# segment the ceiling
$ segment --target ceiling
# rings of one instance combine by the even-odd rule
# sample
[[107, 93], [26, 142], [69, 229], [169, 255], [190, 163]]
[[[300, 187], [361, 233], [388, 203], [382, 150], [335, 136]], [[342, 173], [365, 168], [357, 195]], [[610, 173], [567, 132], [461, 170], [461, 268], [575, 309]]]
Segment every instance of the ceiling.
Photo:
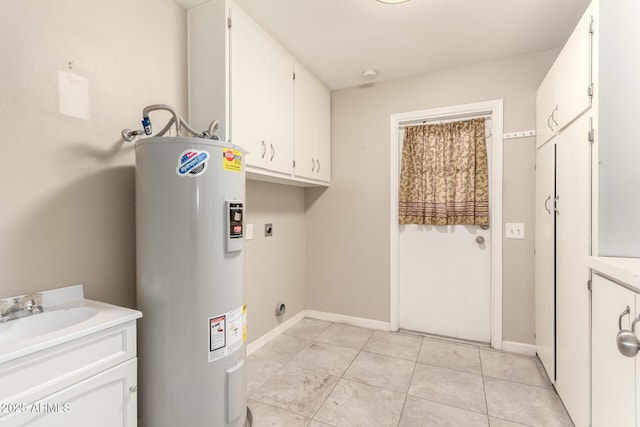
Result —
[[[234, 0], [260, 25], [301, 63], [332, 90], [369, 83], [361, 75], [366, 68], [378, 71], [376, 81], [393, 79], [441, 69], [559, 47], [565, 42], [591, 0], [414, 0], [394, 5], [383, 4], [375, 0]], [[186, 9], [203, 0], [176, 0]]]

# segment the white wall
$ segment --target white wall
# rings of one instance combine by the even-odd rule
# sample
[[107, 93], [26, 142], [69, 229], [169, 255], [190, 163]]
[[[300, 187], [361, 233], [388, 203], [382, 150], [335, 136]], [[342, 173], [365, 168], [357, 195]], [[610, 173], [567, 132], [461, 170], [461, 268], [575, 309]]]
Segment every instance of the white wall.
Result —
[[640, 51], [637, 44], [640, 39], [640, 2], [601, 1], [599, 19], [599, 107], [598, 128], [599, 143], [598, 236], [598, 255], [607, 256], [640, 257], [640, 199], [639, 195], [640, 181], [640, 139], [638, 135], [638, 119], [640, 115]]
[[[535, 129], [535, 93], [541, 81], [558, 54], [558, 50], [550, 50], [511, 58], [440, 71], [413, 77], [332, 92], [332, 186], [328, 189], [308, 189], [306, 194], [307, 216], [307, 308], [389, 322], [389, 118], [391, 114], [502, 98], [504, 102], [504, 132]], [[535, 143], [533, 138], [505, 141], [504, 149], [503, 222], [525, 222], [527, 235], [524, 240], [504, 240], [503, 289], [504, 340], [534, 343], [533, 296], [534, 176]]]
[[[186, 12], [172, 0], [120, 0], [98, 1], [74, 0], [3, 0], [0, 4], [0, 170], [0, 297], [84, 282], [87, 297], [127, 306], [135, 305], [134, 145], [121, 141], [120, 132], [124, 127], [139, 127], [142, 107], [154, 103], [172, 104], [186, 116]], [[73, 73], [88, 80], [90, 118], [85, 120], [60, 114], [58, 106], [58, 70], [68, 71], [70, 61]]]

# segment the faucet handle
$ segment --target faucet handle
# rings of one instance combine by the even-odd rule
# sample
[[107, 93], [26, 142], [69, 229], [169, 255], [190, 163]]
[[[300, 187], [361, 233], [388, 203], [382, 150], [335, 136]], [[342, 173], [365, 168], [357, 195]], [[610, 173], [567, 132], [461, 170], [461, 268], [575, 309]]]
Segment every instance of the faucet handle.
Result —
[[20, 307], [35, 312], [40, 312], [42, 309], [41, 302], [42, 304], [42, 293], [34, 293], [23, 296], [20, 302]]

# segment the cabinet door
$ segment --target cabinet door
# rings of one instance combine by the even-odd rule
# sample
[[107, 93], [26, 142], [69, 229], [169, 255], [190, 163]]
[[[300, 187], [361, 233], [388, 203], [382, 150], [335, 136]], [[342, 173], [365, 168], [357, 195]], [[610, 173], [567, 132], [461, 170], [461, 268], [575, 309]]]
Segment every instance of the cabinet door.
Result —
[[591, 106], [591, 97], [588, 91], [591, 85], [592, 65], [591, 57], [592, 45], [591, 23], [592, 19], [592, 6], [590, 6], [581, 19], [567, 42], [563, 48], [556, 62], [556, 81], [555, 88], [557, 105], [558, 103], [557, 119], [560, 129], [567, 125]]
[[630, 310], [629, 314], [622, 316], [622, 328], [628, 330], [632, 329], [630, 324], [636, 310], [636, 295], [629, 290], [613, 282], [598, 275], [594, 275], [592, 291], [592, 427], [618, 426], [617, 427], [635, 426], [635, 397], [636, 381], [635, 374], [636, 358], [630, 358], [622, 355], [617, 348], [616, 339], [619, 329], [618, 321], [627, 306]]
[[232, 20], [232, 27], [229, 32], [230, 80], [230, 104], [231, 142], [244, 148], [247, 152], [245, 157], [247, 165], [262, 167], [266, 166], [266, 150], [264, 128], [267, 122], [261, 111], [259, 100], [266, 98], [266, 89], [258, 66], [263, 59], [259, 45], [264, 36], [261, 31], [242, 10], [236, 7], [232, 7], [229, 13]]
[[536, 99], [536, 146], [539, 147], [541, 146], [555, 135], [555, 131], [556, 123], [554, 122], [556, 110], [555, 91], [555, 64], [554, 64], [541, 84], [537, 92]]
[[230, 31], [230, 70], [231, 138], [233, 143], [242, 146], [247, 150], [246, 161], [247, 165], [290, 174], [293, 169], [293, 62], [282, 48], [275, 43], [269, 36], [238, 7], [232, 6], [230, 13], [232, 24]]
[[535, 337], [536, 351], [551, 381], [555, 380], [555, 358], [554, 331], [555, 301], [554, 294], [555, 290], [554, 253], [555, 223], [554, 219], [553, 206], [555, 192], [554, 185], [554, 150], [555, 150], [553, 139], [536, 150], [536, 182], [535, 205]]
[[64, 389], [37, 402], [29, 405], [28, 412], [12, 414], [2, 418], [2, 427], [15, 427], [27, 425], [31, 427], [58, 427], [81, 426], [104, 427], [132, 427], [137, 425], [137, 395], [136, 391], [137, 377], [137, 359], [135, 358]]
[[590, 196], [591, 192], [590, 159], [591, 143], [587, 140], [590, 124], [589, 117], [586, 113], [556, 136], [556, 313], [556, 388], [576, 426], [587, 426], [589, 422], [590, 403], [589, 398], [589, 376], [590, 372], [589, 355], [589, 330], [590, 318], [589, 307], [590, 297], [587, 285], [589, 278], [589, 271], [585, 264], [585, 257], [590, 255]]
[[295, 93], [295, 175], [301, 177], [315, 179], [317, 166], [315, 154], [315, 149], [318, 130], [317, 126], [318, 124], [316, 117], [316, 84], [310, 74], [305, 70], [296, 66]]
[[329, 92], [320, 84], [303, 68], [297, 66], [295, 84], [295, 155], [296, 165], [295, 172], [296, 176], [317, 180], [330, 181], [330, 105]]
[[329, 91], [322, 87], [319, 93], [317, 118], [319, 123], [315, 151], [318, 164], [317, 172], [318, 174], [317, 179], [330, 183], [331, 175], [331, 162], [330, 109], [330, 95]]
[[256, 70], [263, 75], [264, 88], [267, 95], [263, 98], [255, 100], [260, 104], [260, 112], [267, 121], [265, 129], [265, 143], [268, 147], [267, 154], [267, 168], [272, 171], [285, 173], [289, 175], [293, 173], [294, 127], [294, 63], [284, 50], [265, 34], [262, 47], [264, 60], [256, 64]]

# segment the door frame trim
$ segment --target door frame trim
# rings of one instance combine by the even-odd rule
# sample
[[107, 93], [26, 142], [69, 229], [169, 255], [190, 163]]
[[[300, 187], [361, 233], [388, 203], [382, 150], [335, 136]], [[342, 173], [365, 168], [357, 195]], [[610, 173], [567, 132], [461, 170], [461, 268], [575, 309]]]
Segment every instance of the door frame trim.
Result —
[[400, 166], [399, 161], [398, 145], [399, 128], [401, 124], [418, 120], [445, 120], [452, 117], [464, 119], [465, 116], [476, 116], [486, 114], [491, 114], [492, 118], [491, 138], [492, 148], [490, 181], [491, 185], [490, 214], [492, 244], [491, 253], [491, 348], [502, 349], [503, 345], [502, 335], [503, 323], [502, 292], [502, 196], [503, 174], [503, 99], [488, 101], [394, 114], [390, 115], [390, 259], [390, 329], [396, 332], [399, 328], [399, 252], [398, 195]]

